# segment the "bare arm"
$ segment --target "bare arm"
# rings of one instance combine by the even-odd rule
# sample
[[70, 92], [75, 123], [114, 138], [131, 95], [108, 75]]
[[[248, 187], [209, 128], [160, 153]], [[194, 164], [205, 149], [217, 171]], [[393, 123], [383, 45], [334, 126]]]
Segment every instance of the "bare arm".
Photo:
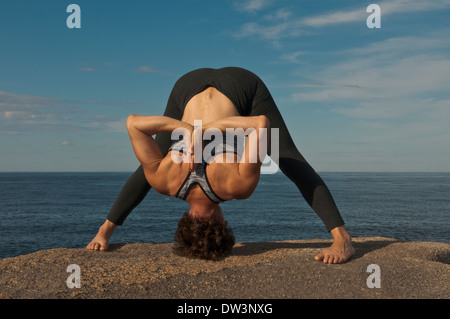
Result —
[[205, 124], [202, 128], [203, 132], [209, 128], [216, 128], [226, 133], [227, 129], [233, 129], [236, 134], [240, 134], [238, 129], [243, 133], [248, 136], [247, 139], [244, 153], [239, 164], [239, 174], [245, 178], [252, 176], [259, 175], [259, 171], [263, 160], [267, 152], [269, 138], [270, 124], [268, 118], [263, 115], [258, 116], [247, 116], [249, 117], [237, 116], [229, 117]]
[[218, 120], [204, 124], [202, 128], [204, 132], [207, 128], [217, 128], [225, 133], [227, 128], [232, 128], [234, 129], [241, 128], [245, 131], [249, 129], [253, 128], [257, 130], [260, 128], [267, 127], [269, 126], [268, 119], [265, 115], [260, 115], [258, 116], [234, 116], [228, 117]]
[[158, 168], [160, 163], [164, 157], [152, 135], [162, 132], [171, 132], [178, 128], [183, 128], [192, 133], [193, 128], [190, 124], [182, 122], [166, 116], [150, 116], [130, 115], [127, 120], [127, 127], [133, 149], [137, 158], [141, 163], [149, 172], [154, 173]]
[[127, 120], [127, 127], [130, 133], [130, 129], [136, 129], [145, 134], [151, 136], [160, 132], [170, 132], [178, 128], [184, 128], [188, 130], [192, 130], [192, 126], [190, 124], [174, 119], [170, 117], [162, 116], [150, 116], [134, 115], [130, 115]]

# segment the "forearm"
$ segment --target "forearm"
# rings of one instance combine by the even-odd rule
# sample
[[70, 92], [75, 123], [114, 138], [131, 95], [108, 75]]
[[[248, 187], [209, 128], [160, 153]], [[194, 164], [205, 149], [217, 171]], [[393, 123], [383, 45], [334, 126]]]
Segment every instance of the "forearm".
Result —
[[133, 130], [137, 130], [149, 136], [162, 132], [171, 132], [178, 128], [183, 128], [187, 129], [191, 131], [193, 127], [189, 124], [169, 117], [163, 116], [148, 116], [134, 115], [130, 115], [127, 120], [127, 127], [129, 132], [132, 132]]
[[234, 116], [225, 118], [204, 124], [203, 123], [202, 130], [205, 131], [210, 128], [214, 128], [218, 129], [223, 132], [225, 132], [229, 129], [233, 129], [235, 130], [239, 128], [243, 129], [247, 135], [251, 133], [249, 129], [269, 128], [269, 123], [267, 118], [263, 114], [258, 116]]

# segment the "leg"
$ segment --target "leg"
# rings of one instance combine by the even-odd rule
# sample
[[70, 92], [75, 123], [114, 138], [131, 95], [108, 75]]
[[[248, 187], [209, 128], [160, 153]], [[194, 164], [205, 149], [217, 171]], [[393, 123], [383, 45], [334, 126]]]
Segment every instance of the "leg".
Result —
[[298, 150], [293, 141], [278, 108], [275, 106], [263, 113], [268, 117], [270, 124], [270, 128], [279, 128], [279, 159], [278, 164], [281, 170], [297, 187], [306, 201], [322, 220], [328, 231], [344, 224], [339, 212], [328, 188], [322, 179], [308, 163]]
[[[151, 188], [144, 175], [142, 167], [141, 165], [125, 183], [109, 213], [106, 220], [100, 228], [97, 234], [91, 242], [87, 245], [86, 249], [97, 250], [107, 250], [109, 246], [109, 240], [117, 226], [122, 225], [125, 220], [132, 210], [140, 204], [150, 190]], [[155, 139], [162, 153], [166, 155], [171, 143], [171, 134], [166, 132], [157, 134]], [[168, 105], [164, 113], [164, 115], [180, 120], [182, 117], [182, 112], [178, 109], [177, 105], [169, 101]]]
[[316, 256], [315, 260], [321, 260], [326, 263], [340, 263], [345, 262], [353, 256], [354, 250], [351, 244], [351, 238], [345, 229], [343, 220], [328, 188], [325, 183], [300, 153], [294, 143], [279, 111], [275, 104], [274, 104], [263, 113], [269, 118], [271, 128], [279, 128], [279, 166], [281, 170], [297, 187], [307, 202], [324, 223], [327, 229], [332, 234], [334, 241], [331, 247], [325, 250], [320, 254]]
[[137, 170], [133, 173], [124, 185], [108, 215], [107, 220], [117, 225], [122, 225], [125, 220], [134, 208], [138, 206], [145, 197], [151, 188], [144, 175], [143, 171], [142, 166], [139, 166]]

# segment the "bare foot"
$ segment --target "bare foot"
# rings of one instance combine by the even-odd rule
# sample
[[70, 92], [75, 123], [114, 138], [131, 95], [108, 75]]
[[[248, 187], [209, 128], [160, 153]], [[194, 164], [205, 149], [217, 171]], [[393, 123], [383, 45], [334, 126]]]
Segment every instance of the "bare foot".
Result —
[[98, 250], [103, 251], [108, 250], [109, 246], [109, 240], [114, 231], [117, 226], [113, 223], [108, 220], [106, 220], [104, 224], [100, 227], [98, 232], [97, 234], [93, 239], [86, 247], [87, 249], [92, 250]]
[[331, 231], [334, 241], [330, 247], [325, 249], [315, 257], [315, 260], [323, 261], [324, 263], [333, 264], [331, 263], [337, 264], [346, 262], [356, 253], [351, 243], [351, 238], [343, 226], [341, 227], [337, 227], [332, 230]]

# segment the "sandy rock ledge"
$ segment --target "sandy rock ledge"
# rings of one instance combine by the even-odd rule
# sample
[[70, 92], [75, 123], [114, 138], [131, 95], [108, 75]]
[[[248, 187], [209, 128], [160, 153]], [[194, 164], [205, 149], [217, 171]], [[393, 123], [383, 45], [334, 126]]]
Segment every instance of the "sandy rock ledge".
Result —
[[[179, 299], [183, 298], [220, 299], [262, 299], [268, 298], [281, 299], [336, 299], [378, 299], [382, 298], [407, 299], [450, 299], [450, 245], [445, 243], [423, 242], [403, 242], [388, 238], [372, 237], [353, 239], [356, 254], [349, 263], [337, 265], [329, 265], [313, 260], [316, 254], [331, 244], [331, 240], [303, 240], [276, 242], [236, 243], [232, 255], [218, 262], [183, 258], [172, 254], [172, 243], [138, 243], [112, 244], [108, 252], [91, 251], [81, 248], [70, 249], [62, 248], [52, 249], [0, 260], [0, 299], [33, 299], [38, 298], [59, 299], [124, 298]], [[69, 288], [66, 281], [73, 273], [67, 271], [67, 267], [74, 264], [80, 267], [81, 288]], [[380, 288], [368, 288], [368, 277], [374, 274], [367, 272], [368, 265], [379, 265]]]

